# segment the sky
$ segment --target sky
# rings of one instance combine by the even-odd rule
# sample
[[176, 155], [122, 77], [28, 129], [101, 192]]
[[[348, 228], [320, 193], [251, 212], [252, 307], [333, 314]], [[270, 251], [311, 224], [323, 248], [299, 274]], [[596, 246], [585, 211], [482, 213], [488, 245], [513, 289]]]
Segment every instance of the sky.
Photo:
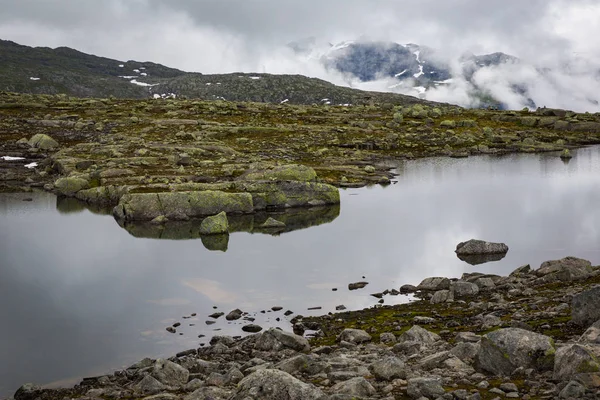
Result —
[[[323, 78], [339, 84], [354, 85], [362, 89], [359, 82], [349, 83], [313, 59], [299, 58], [285, 44], [311, 37], [324, 44], [357, 39], [415, 43], [432, 47], [451, 62], [466, 51], [482, 54], [500, 51], [519, 57], [528, 67], [487, 71], [478, 78], [481, 84], [491, 87], [516, 107], [521, 105], [506, 92], [515, 79], [533, 82], [532, 91], [537, 98], [559, 105], [594, 111], [588, 97], [600, 92], [596, 74], [600, 63], [600, 29], [600, 2], [588, 0], [339, 0], [314, 1], [264, 0], [107, 0], [97, 1], [67, 0], [0, 0], [0, 38], [34, 46], [69, 46], [85, 52], [121, 60], [153, 61], [185, 70], [206, 73], [245, 72], [296, 73]], [[453, 99], [457, 102], [468, 102], [469, 89], [464, 82], [459, 82], [445, 93], [432, 94], [442, 100]], [[557, 75], [541, 78], [535, 67], [553, 68]], [[377, 84], [370, 84], [369, 89], [378, 89]]]

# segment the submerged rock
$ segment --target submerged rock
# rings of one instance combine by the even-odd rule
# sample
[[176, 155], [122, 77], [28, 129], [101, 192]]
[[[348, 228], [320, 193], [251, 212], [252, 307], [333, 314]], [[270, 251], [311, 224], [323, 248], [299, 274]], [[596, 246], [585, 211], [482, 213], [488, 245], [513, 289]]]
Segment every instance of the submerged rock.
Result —
[[286, 227], [286, 224], [284, 222], [280, 221], [277, 220], [271, 217], [270, 217], [260, 226], [263, 228], [282, 228]]
[[483, 241], [481, 240], [471, 239], [471, 240], [464, 242], [459, 243], [456, 248], [455, 252], [459, 255], [470, 255], [493, 254], [499, 254], [507, 253], [509, 249], [507, 245], [503, 243], [496, 243]]

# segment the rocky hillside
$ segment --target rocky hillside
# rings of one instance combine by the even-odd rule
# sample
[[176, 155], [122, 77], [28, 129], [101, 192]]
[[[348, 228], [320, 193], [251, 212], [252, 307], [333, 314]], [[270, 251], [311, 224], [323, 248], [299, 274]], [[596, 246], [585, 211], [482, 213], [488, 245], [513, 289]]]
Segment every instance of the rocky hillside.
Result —
[[412, 97], [389, 93], [373, 93], [337, 86], [323, 80], [296, 75], [248, 74], [241, 73], [212, 75], [189, 73], [150, 62], [120, 61], [87, 54], [68, 48], [62, 47], [54, 49], [23, 46], [9, 41], [0, 40], [0, 91], [36, 94], [65, 94], [78, 97], [107, 97], [143, 99], [148, 98], [185, 97], [206, 100], [250, 101], [275, 103], [316, 104], [363, 104], [367, 96], [376, 101], [397, 104], [411, 104], [420, 101]]

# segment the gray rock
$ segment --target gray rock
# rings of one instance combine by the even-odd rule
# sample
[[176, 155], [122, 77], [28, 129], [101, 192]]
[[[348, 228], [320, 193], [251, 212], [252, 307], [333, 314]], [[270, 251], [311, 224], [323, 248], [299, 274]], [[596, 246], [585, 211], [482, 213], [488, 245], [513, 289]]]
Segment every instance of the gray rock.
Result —
[[144, 398], [144, 400], [180, 400], [179, 396], [176, 395], [171, 393], [162, 393], [150, 396]]
[[336, 340], [339, 342], [344, 341], [349, 342], [354, 344], [358, 344], [371, 341], [372, 339], [371, 335], [366, 332], [366, 331], [358, 329], [344, 329], [338, 336]]
[[139, 382], [133, 386], [133, 390], [138, 393], [145, 395], [151, 395], [159, 393], [165, 390], [166, 386], [150, 375], [145, 375], [143, 379]]
[[579, 340], [580, 343], [591, 344], [597, 345], [600, 344], [600, 321], [597, 321], [585, 331], [582, 335]]
[[39, 397], [38, 396], [37, 393], [43, 389], [41, 387], [32, 383], [23, 384], [15, 393], [13, 398], [16, 400], [33, 400]]
[[380, 335], [380, 342], [386, 344], [392, 344], [396, 342], [396, 337], [393, 333], [389, 332], [385, 332]]
[[506, 328], [497, 330], [487, 334], [482, 337], [481, 344], [476, 360], [477, 365], [483, 370], [499, 375], [510, 376], [516, 368], [520, 367], [527, 368], [531, 368], [541, 372], [551, 370], [554, 365], [555, 349], [553, 340], [549, 337], [536, 333], [517, 328]]
[[151, 375], [161, 383], [168, 386], [177, 387], [185, 385], [188, 381], [189, 375], [189, 371], [176, 363], [163, 359], [159, 359], [155, 362]]
[[184, 397], [184, 400], [225, 400], [229, 399], [232, 395], [231, 391], [226, 390], [218, 387], [212, 386], [207, 387], [203, 387], [199, 388], [192, 393]]
[[590, 349], [578, 344], [573, 344], [559, 348], [556, 352], [553, 376], [553, 379], [560, 381], [569, 380], [571, 379], [580, 373], [585, 373], [600, 372], [600, 362]]
[[54, 186], [57, 191], [62, 195], [67, 196], [73, 196], [81, 190], [88, 189], [90, 184], [88, 180], [82, 177], [67, 177], [65, 178], [60, 178], [54, 182]]
[[236, 393], [232, 396], [231, 400], [255, 400], [262, 399], [285, 400], [300, 400], [309, 399], [324, 400], [328, 397], [320, 390], [311, 384], [304, 383], [285, 372], [277, 370], [268, 370], [264, 369], [255, 372], [247, 376], [239, 383]]
[[448, 290], [450, 287], [450, 279], [443, 277], [431, 277], [425, 279], [417, 286], [417, 290], [427, 291], [431, 291]]
[[289, 348], [299, 352], [306, 352], [310, 351], [310, 345], [307, 339], [301, 336], [292, 333], [279, 330], [280, 329], [271, 328], [260, 335], [255, 342], [255, 348], [259, 350], [268, 351], [278, 351], [284, 348]]
[[493, 254], [500, 254], [507, 253], [509, 249], [507, 245], [503, 243], [496, 243], [483, 241], [481, 240], [471, 239], [471, 240], [464, 242], [459, 243], [456, 248], [455, 252], [459, 255], [470, 255]]
[[476, 284], [460, 280], [452, 283], [450, 289], [453, 297], [456, 298], [471, 296], [477, 295], [479, 292], [479, 288]]
[[586, 279], [592, 271], [591, 262], [586, 260], [573, 257], [568, 257], [558, 260], [553, 260], [542, 263], [539, 269], [534, 272], [539, 278], [535, 282], [539, 284], [560, 281], [567, 282]]
[[44, 134], [35, 134], [28, 142], [29, 146], [33, 148], [37, 148], [41, 150], [54, 150], [59, 147], [59, 143], [48, 135]]
[[514, 277], [521, 277], [529, 275], [532, 271], [530, 265], [528, 264], [526, 265], [524, 265], [514, 270], [509, 276]]
[[220, 212], [219, 214], [212, 216], [206, 217], [202, 222], [200, 226], [199, 233], [205, 235], [223, 234], [229, 232], [229, 226], [227, 216], [225, 212]]
[[369, 366], [369, 370], [377, 379], [382, 380], [388, 381], [394, 379], [406, 379], [406, 367], [403, 361], [396, 357], [389, 356], [381, 360], [374, 362]]
[[586, 389], [582, 384], [576, 381], [571, 381], [560, 391], [559, 396], [560, 399], [579, 399], [584, 397]]
[[449, 301], [453, 301], [453, 295], [450, 290], [439, 290], [435, 292], [430, 300], [431, 303], [434, 304], [444, 303]]
[[254, 324], [247, 324], [249, 325], [245, 325], [242, 327], [242, 331], [251, 333], [255, 333], [259, 332], [263, 329], [261, 326]]
[[363, 377], [356, 377], [350, 379], [343, 382], [338, 383], [331, 388], [331, 390], [333, 393], [349, 395], [355, 397], [369, 397], [374, 395], [377, 393], [374, 387]]
[[368, 284], [368, 282], [364, 282], [364, 281], [362, 282], [357, 282], [348, 284], [348, 289], [351, 290], [356, 290], [361, 289], [367, 286]]
[[419, 377], [417, 378], [413, 378], [408, 380], [407, 392], [410, 397], [414, 399], [418, 399], [422, 397], [430, 399], [434, 399], [445, 394], [441, 379], [437, 377]]
[[588, 327], [600, 319], [600, 286], [598, 286], [573, 296], [572, 304], [572, 319], [574, 323], [584, 327]]
[[237, 320], [241, 318], [243, 313], [240, 309], [237, 309], [233, 310], [226, 315], [226, 320], [230, 321], [235, 320]]
[[450, 354], [455, 356], [464, 362], [470, 364], [474, 362], [476, 356], [479, 351], [480, 345], [476, 343], [462, 342], [459, 343], [450, 350]]
[[478, 287], [481, 290], [490, 290], [496, 287], [495, 283], [493, 279], [488, 277], [483, 277], [475, 280], [474, 282]]
[[432, 332], [428, 331], [417, 325], [414, 325], [407, 331], [401, 334], [398, 339], [399, 342], [416, 342], [420, 344], [425, 346], [430, 345], [440, 340], [441, 340], [440, 336]]

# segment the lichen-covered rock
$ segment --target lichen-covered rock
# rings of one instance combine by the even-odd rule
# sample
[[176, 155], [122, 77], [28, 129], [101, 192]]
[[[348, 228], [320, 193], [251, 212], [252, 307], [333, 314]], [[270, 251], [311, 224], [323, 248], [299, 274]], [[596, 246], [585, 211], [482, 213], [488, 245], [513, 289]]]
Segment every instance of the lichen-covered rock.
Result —
[[456, 248], [455, 252], [459, 255], [469, 255], [492, 254], [500, 254], [508, 252], [509, 249], [507, 245], [503, 243], [496, 243], [483, 241], [481, 240], [471, 239], [471, 240], [464, 242], [459, 243]]
[[35, 134], [28, 142], [29, 146], [33, 148], [37, 148], [41, 150], [54, 150], [59, 147], [59, 143], [51, 137], [45, 134]]
[[459, 281], [452, 282], [450, 290], [454, 298], [457, 298], [477, 295], [479, 292], [479, 287], [474, 283], [458, 280]]
[[600, 362], [590, 349], [578, 344], [573, 344], [559, 348], [556, 352], [553, 375], [553, 379], [560, 381], [569, 380], [578, 374], [583, 373], [595, 373], [600, 372]]
[[427, 291], [431, 291], [448, 290], [450, 287], [450, 279], [443, 277], [431, 277], [425, 279], [417, 286], [417, 290]]
[[227, 216], [225, 212], [222, 212], [216, 215], [207, 217], [201, 222], [200, 228], [200, 234], [207, 235], [211, 235], [228, 233], [229, 227]]
[[445, 394], [445, 391], [442, 385], [442, 380], [438, 377], [432, 376], [434, 377], [421, 377], [409, 379], [408, 382], [407, 392], [410, 397], [414, 399], [423, 398], [434, 399], [439, 397]]
[[572, 301], [572, 318], [573, 322], [581, 326], [588, 327], [600, 319], [600, 287], [595, 287], [591, 289], [575, 295]]
[[416, 342], [420, 344], [425, 346], [430, 345], [442, 339], [441, 337], [435, 333], [429, 331], [417, 325], [414, 325], [407, 331], [401, 334], [398, 338], [398, 342]]
[[526, 368], [532, 368], [537, 371], [547, 371], [553, 369], [556, 350], [553, 341], [550, 337], [518, 328], [506, 328], [491, 332], [483, 336], [477, 357], [477, 364], [480, 369], [499, 375], [510, 376], [516, 368], [521, 367]]
[[287, 208], [317, 206], [336, 204], [340, 204], [340, 196], [339, 191], [336, 187], [327, 184], [311, 182], [287, 181], [274, 182], [262, 181], [254, 182], [236, 182], [234, 186], [235, 190], [252, 194], [254, 209], [258, 211], [274, 208]]
[[191, 191], [187, 192], [161, 193], [140, 193], [124, 195], [113, 212], [117, 218], [132, 221], [138, 221], [151, 220], [160, 215], [164, 215], [170, 220], [183, 220], [217, 214], [221, 212], [232, 213], [249, 213], [253, 212], [252, 196], [247, 193], [230, 193], [219, 191]]
[[353, 329], [347, 328], [342, 331], [338, 336], [336, 341], [344, 341], [356, 344], [372, 341], [372, 337], [366, 331], [358, 329]]
[[255, 345], [256, 349], [264, 351], [278, 351], [284, 348], [294, 349], [295, 351], [304, 352], [310, 351], [310, 345], [304, 337], [273, 328], [271, 328], [260, 335], [257, 339]]
[[536, 282], [538, 284], [549, 283], [559, 281], [573, 281], [587, 279], [593, 271], [590, 261], [570, 256], [559, 260], [554, 260], [543, 262], [540, 267], [535, 273], [539, 278]]
[[373, 386], [363, 377], [355, 377], [342, 382], [338, 383], [331, 388], [332, 393], [347, 395], [354, 397], [367, 398], [376, 394], [377, 392]]
[[183, 367], [171, 361], [163, 359], [157, 359], [153, 368], [151, 374], [156, 380], [165, 385], [175, 387], [183, 386], [187, 383], [189, 375], [189, 371]]
[[239, 178], [243, 180], [262, 181], [291, 181], [310, 182], [316, 180], [317, 176], [313, 168], [301, 165], [285, 165], [263, 170], [252, 170], [247, 172]]
[[74, 196], [78, 199], [90, 203], [100, 205], [113, 205], [117, 204], [122, 196], [127, 193], [128, 189], [126, 186], [114, 186], [100, 186], [88, 189], [84, 189], [77, 192]]
[[81, 190], [88, 189], [90, 185], [89, 181], [81, 177], [67, 177], [61, 178], [55, 181], [54, 186], [58, 193], [65, 196], [73, 196]]
[[403, 361], [396, 357], [390, 356], [375, 362], [369, 366], [369, 370], [377, 379], [389, 381], [395, 379], [405, 379], [407, 374], [406, 371], [406, 366]]
[[286, 372], [277, 370], [273, 370], [261, 369], [245, 377], [238, 385], [238, 389], [231, 399], [234, 400], [259, 400], [266, 399], [299, 400], [312, 399], [319, 400], [324, 400], [328, 397], [320, 390], [311, 384], [304, 383]]

